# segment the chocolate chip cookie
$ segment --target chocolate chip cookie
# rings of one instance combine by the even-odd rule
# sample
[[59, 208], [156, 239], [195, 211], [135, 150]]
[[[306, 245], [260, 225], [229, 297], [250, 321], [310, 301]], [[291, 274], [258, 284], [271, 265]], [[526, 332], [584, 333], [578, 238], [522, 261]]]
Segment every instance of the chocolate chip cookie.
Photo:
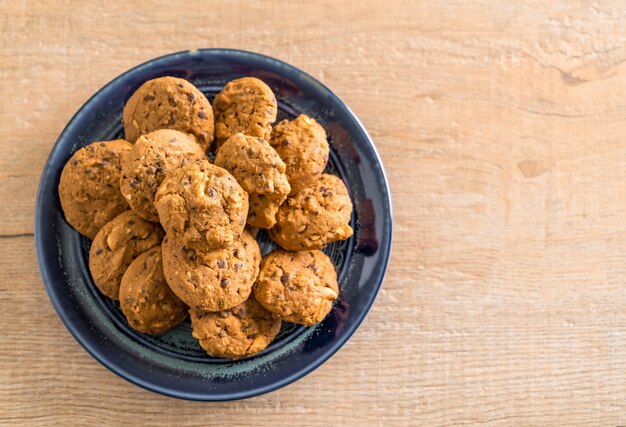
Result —
[[346, 186], [336, 175], [323, 174], [318, 176], [310, 187], [290, 196], [280, 208], [276, 217], [277, 223], [269, 232], [270, 237], [284, 249], [294, 251], [320, 249], [334, 241], [347, 239], [352, 235], [353, 231], [349, 224], [352, 211], [352, 204]]
[[239, 358], [259, 352], [267, 347], [280, 331], [281, 321], [276, 319], [252, 298], [231, 309], [218, 312], [204, 312], [192, 309], [190, 313], [192, 324], [192, 334], [209, 355], [217, 357]]
[[123, 122], [126, 138], [133, 143], [142, 135], [160, 129], [173, 129], [194, 135], [204, 150], [208, 150], [214, 138], [214, 120], [212, 107], [207, 99], [194, 85], [183, 79], [172, 77], [162, 77], [145, 82], [128, 100], [123, 111]]
[[128, 204], [120, 192], [120, 175], [122, 160], [130, 151], [132, 147], [130, 143], [124, 140], [95, 142], [77, 151], [66, 164], [62, 172], [58, 189], [60, 200], [67, 222], [81, 234], [93, 239], [97, 232], [109, 221], [121, 213], [129, 209]]
[[158, 213], [154, 205], [156, 191], [167, 174], [192, 161], [205, 158], [204, 151], [193, 135], [169, 129], [162, 129], [140, 136], [137, 140], [129, 154], [122, 163], [122, 176], [120, 182], [120, 188], [123, 195], [133, 210], [144, 219], [155, 222], [159, 220]]
[[306, 325], [310, 325], [320, 322], [331, 310], [333, 301], [338, 297], [338, 288], [336, 272], [330, 259], [322, 252], [318, 250], [299, 252], [289, 252], [281, 250], [276, 250], [265, 257], [262, 262], [260, 272], [253, 290], [254, 297], [263, 307], [280, 318], [290, 322]]
[[228, 171], [203, 160], [190, 163], [178, 169], [164, 179], [156, 194], [155, 203], [160, 221], [170, 238], [182, 245], [204, 250], [228, 247], [240, 238], [245, 225], [248, 209], [248, 195]]
[[261, 80], [250, 77], [246, 77], [229, 82], [220, 93], [216, 95], [213, 104], [215, 115], [215, 151], [230, 137], [240, 132], [250, 136], [269, 139], [271, 128], [277, 117], [277, 102], [272, 90]]
[[271, 136], [270, 143], [286, 164], [286, 172], [291, 188], [292, 194], [310, 186], [313, 182], [325, 169], [329, 156], [329, 147], [326, 137], [326, 132], [315, 120], [302, 114], [292, 121], [283, 120], [274, 127]]
[[146, 221], [132, 211], [126, 211], [105, 224], [103, 228], [96, 234], [91, 246], [89, 256], [89, 267], [94, 283], [103, 294], [113, 299], [118, 300], [121, 279], [128, 267], [134, 259], [144, 252], [160, 243], [164, 234], [162, 229], [159, 225]]
[[236, 179], [249, 196], [249, 209], [247, 222], [250, 226], [260, 228], [271, 228], [276, 222], [275, 217], [279, 206], [283, 203], [290, 191], [290, 187], [285, 174], [285, 165], [276, 152], [264, 139], [238, 133], [228, 139], [217, 152], [215, 159], [215, 164], [229, 171]]
[[163, 274], [161, 248], [160, 246], [155, 246], [137, 257], [128, 267], [122, 278], [119, 294], [120, 298], [120, 306], [131, 327], [143, 333], [154, 334], [162, 334], [178, 326], [187, 317], [188, 308], [170, 289], [166, 282]]
[[255, 280], [258, 274], [261, 257], [260, 251], [257, 243], [249, 232], [244, 231], [240, 240], [235, 241], [229, 248], [217, 249], [206, 251], [198, 250], [178, 243], [168, 235], [165, 239], [162, 247], [164, 272], [167, 282], [176, 295], [190, 307], [208, 311], [216, 311], [228, 309], [239, 304], [248, 298]]

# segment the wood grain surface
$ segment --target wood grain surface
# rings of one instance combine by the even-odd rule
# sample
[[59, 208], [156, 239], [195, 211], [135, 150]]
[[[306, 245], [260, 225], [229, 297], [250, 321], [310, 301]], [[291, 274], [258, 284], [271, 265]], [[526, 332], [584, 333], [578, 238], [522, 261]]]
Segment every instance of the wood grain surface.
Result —
[[[523, 2], [429, 1], [250, 1], [212, 2], [56, 0], [50, 1], [0, 0], [0, 423], [43, 425], [349, 425], [500, 426], [504, 425], [613, 426], [626, 423], [626, 6], [623, 1], [527, 1]], [[74, 112], [101, 86], [134, 65], [168, 52], [201, 47], [234, 47], [273, 55], [305, 70], [333, 89], [355, 112], [370, 131], [385, 164], [393, 194], [395, 221], [393, 253], [384, 286], [370, 314], [348, 344], [332, 359], [307, 377], [281, 390], [244, 401], [214, 404], [179, 401], [147, 392], [115, 376], [89, 356], [65, 329], [44, 293], [34, 253], [33, 210], [39, 177], [52, 145]]]

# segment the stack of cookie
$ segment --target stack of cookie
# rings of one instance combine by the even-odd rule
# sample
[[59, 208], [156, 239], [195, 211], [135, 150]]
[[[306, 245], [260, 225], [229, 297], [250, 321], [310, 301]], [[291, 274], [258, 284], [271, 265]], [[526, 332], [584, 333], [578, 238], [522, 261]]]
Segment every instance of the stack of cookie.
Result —
[[[318, 323], [329, 313], [338, 294], [337, 276], [331, 260], [320, 250], [331, 242], [350, 238], [352, 206], [347, 189], [338, 177], [324, 173], [330, 151], [324, 129], [313, 119], [303, 114], [292, 121], [283, 120], [272, 128], [277, 116], [277, 101], [269, 86], [254, 77], [230, 81], [211, 103], [197, 88], [184, 79], [164, 77], [145, 82], [130, 98], [124, 108], [123, 121], [126, 140], [95, 142], [77, 151], [64, 166], [59, 186], [60, 199], [68, 224], [93, 241], [88, 262], [94, 283], [104, 295], [119, 301], [130, 326], [143, 333], [161, 334], [179, 325], [190, 314], [194, 336], [211, 356], [238, 358], [263, 350], [277, 336], [282, 320], [307, 325]], [[262, 258], [254, 236], [258, 229], [268, 229], [269, 235], [281, 248]], [[211, 152], [215, 154], [213, 163], [208, 159]]]

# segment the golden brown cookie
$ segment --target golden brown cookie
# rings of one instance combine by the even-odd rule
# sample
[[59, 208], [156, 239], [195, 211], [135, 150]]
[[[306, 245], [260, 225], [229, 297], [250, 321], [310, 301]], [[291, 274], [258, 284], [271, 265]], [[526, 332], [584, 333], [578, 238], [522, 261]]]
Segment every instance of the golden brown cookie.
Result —
[[281, 250], [276, 250], [265, 257], [261, 264], [261, 269], [253, 291], [254, 298], [266, 309], [280, 318], [290, 322], [306, 325], [310, 325], [320, 322], [330, 312], [333, 302], [338, 296], [338, 288], [336, 272], [330, 259], [322, 252], [318, 250], [299, 252], [289, 252]]
[[261, 80], [250, 77], [246, 77], [229, 82], [220, 93], [216, 95], [213, 104], [215, 116], [215, 151], [230, 137], [240, 132], [250, 136], [269, 139], [271, 131], [271, 125], [275, 122], [277, 115], [277, 102], [272, 90]]
[[294, 251], [320, 249], [332, 242], [349, 238], [354, 233], [349, 224], [352, 211], [352, 204], [346, 187], [340, 178], [334, 175], [322, 174], [316, 178], [311, 186], [289, 197], [281, 206], [276, 217], [277, 223], [269, 232], [270, 237], [284, 249]]
[[241, 239], [234, 242], [229, 248], [206, 251], [196, 250], [188, 246], [180, 245], [168, 236], [165, 238], [162, 249], [164, 274], [170, 287], [178, 297], [191, 307], [207, 311], [217, 311], [227, 309], [239, 304], [248, 298], [255, 280], [258, 274], [261, 257], [260, 251], [257, 243], [249, 232], [244, 231]]
[[120, 192], [119, 184], [122, 158], [128, 154], [132, 147], [130, 143], [124, 140], [95, 142], [77, 151], [66, 164], [62, 172], [58, 189], [60, 200], [67, 222], [80, 233], [92, 239], [100, 229], [109, 221], [121, 213], [129, 209], [128, 204]]
[[131, 327], [143, 333], [154, 334], [162, 334], [180, 325], [187, 316], [188, 308], [170, 289], [166, 282], [163, 274], [161, 248], [160, 246], [155, 246], [137, 257], [128, 267], [122, 278], [119, 294], [120, 298], [120, 306]]
[[175, 130], [161, 129], [139, 137], [133, 147], [130, 153], [124, 160], [122, 164], [122, 176], [120, 182], [120, 188], [123, 195], [133, 210], [144, 219], [155, 222], [159, 221], [158, 213], [154, 205], [154, 198], [157, 190], [166, 175], [191, 161], [205, 158], [204, 152], [193, 135], [183, 133]]
[[207, 99], [194, 85], [183, 79], [172, 77], [162, 77], [145, 82], [130, 98], [125, 105], [123, 113], [123, 122], [126, 138], [132, 142], [136, 141], [140, 136], [159, 129], [173, 129], [194, 135], [205, 151], [209, 149], [214, 137], [214, 120], [212, 107]]
[[291, 188], [291, 193], [293, 194], [311, 185], [315, 178], [324, 171], [329, 157], [329, 147], [326, 137], [326, 132], [315, 120], [302, 114], [292, 121], [283, 120], [275, 126], [271, 134], [270, 144], [278, 153], [286, 165], [286, 172]]
[[191, 163], [178, 169], [164, 179], [156, 194], [155, 203], [161, 222], [169, 237], [180, 244], [204, 250], [228, 247], [241, 237], [248, 211], [248, 195], [229, 172], [217, 166], [211, 164], [206, 160]]
[[159, 225], [144, 220], [132, 211], [126, 211], [108, 222], [96, 235], [91, 246], [89, 256], [89, 267], [94, 283], [103, 294], [115, 300], [119, 300], [119, 290], [122, 277], [128, 267], [134, 259], [144, 252], [160, 243], [164, 235], [163, 231]]
[[290, 191], [290, 187], [285, 174], [285, 165], [276, 152], [267, 142], [261, 138], [247, 136], [239, 132], [228, 139], [217, 152], [215, 159], [215, 164], [229, 171], [236, 179], [249, 196], [249, 209], [247, 221], [250, 226], [260, 228], [271, 228], [276, 222], [275, 217], [279, 206], [283, 203]]
[[192, 334], [209, 355], [217, 357], [239, 358], [259, 352], [266, 348], [280, 331], [281, 321], [275, 318], [252, 298], [250, 298], [241, 304], [228, 310], [217, 312], [206, 312], [190, 309], [190, 313], [192, 324]]

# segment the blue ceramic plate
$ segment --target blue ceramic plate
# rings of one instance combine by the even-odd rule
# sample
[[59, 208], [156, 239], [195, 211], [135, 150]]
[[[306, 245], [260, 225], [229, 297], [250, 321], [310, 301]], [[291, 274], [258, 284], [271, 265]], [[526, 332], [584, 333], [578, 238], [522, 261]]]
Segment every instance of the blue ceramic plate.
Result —
[[[43, 172], [38, 193], [35, 218], [35, 241], [41, 275], [50, 299], [59, 316], [76, 340], [102, 364], [125, 379], [152, 391], [184, 399], [214, 401], [246, 398], [282, 387], [306, 375], [329, 358], [350, 338], [369, 310], [381, 285], [390, 252], [392, 219], [390, 195], [381, 161], [367, 132], [349, 108], [327, 88], [309, 75], [279, 60], [250, 52], [218, 49], [181, 52], [154, 59], [123, 74], [96, 93], [72, 118], [53, 148]], [[94, 141], [122, 137], [121, 117], [124, 104], [130, 95], [146, 80], [168, 75], [184, 78], [196, 85], [211, 100], [229, 80], [251, 75], [263, 80], [273, 89], [279, 104], [279, 120], [303, 113], [313, 117], [326, 129], [331, 149], [328, 172], [339, 175], [348, 186], [355, 207], [351, 225], [356, 233], [349, 240], [332, 244], [325, 250], [337, 268], [341, 293], [331, 312], [319, 325], [307, 328], [286, 323], [275, 341], [263, 352], [245, 359], [234, 361], [209, 357], [191, 336], [189, 322], [164, 335], [155, 337], [138, 333], [129, 327], [117, 304], [99, 293], [90, 278], [87, 260], [90, 241], [81, 236], [66, 223], [60, 206], [57, 189], [63, 166], [76, 150]], [[274, 247], [264, 232], [257, 236], [264, 255]]]

